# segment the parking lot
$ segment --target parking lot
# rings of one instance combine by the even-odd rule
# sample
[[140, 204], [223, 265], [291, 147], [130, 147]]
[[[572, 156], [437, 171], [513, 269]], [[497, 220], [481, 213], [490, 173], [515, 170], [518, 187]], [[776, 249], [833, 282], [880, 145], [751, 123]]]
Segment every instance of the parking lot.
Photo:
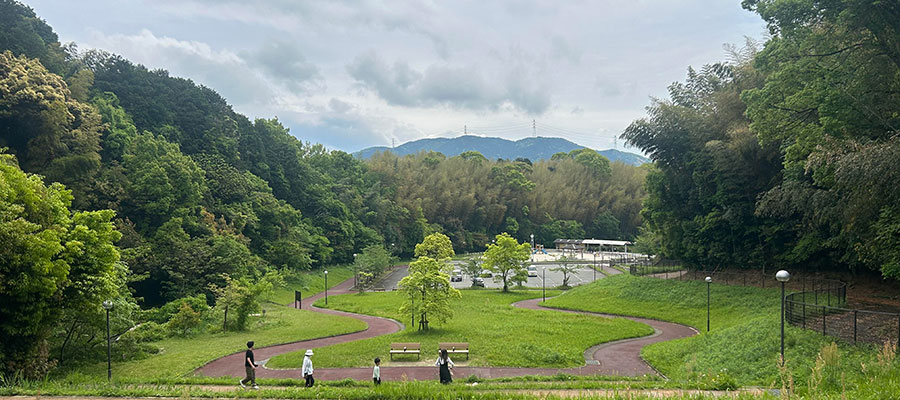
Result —
[[[617, 270], [609, 267], [610, 260], [622, 257], [624, 253], [569, 253], [565, 255], [572, 258], [585, 261], [591, 264], [581, 264], [574, 274], [570, 274], [569, 285], [575, 286], [591, 282], [595, 279], [601, 279], [606, 275], [611, 275], [621, 273]], [[551, 262], [561, 255], [558, 251], [550, 250], [550, 254], [543, 254], [539, 253], [532, 257], [535, 262], [547, 262], [534, 265], [537, 275], [536, 277], [529, 277], [524, 286], [532, 288], [542, 288], [542, 274], [546, 273], [546, 288], [553, 288], [561, 285], [563, 280], [563, 273], [552, 270], [560, 266]], [[396, 290], [400, 280], [408, 274], [408, 269], [403, 266], [391, 272], [383, 279], [378, 287], [387, 290]], [[463, 273], [463, 278], [461, 282], [451, 282], [452, 286], [458, 288], [467, 288], [472, 286], [472, 278]], [[497, 282], [491, 277], [483, 277], [485, 288], [502, 288], [502, 282]], [[462, 270], [464, 261], [452, 261], [454, 269]], [[596, 260], [599, 270], [595, 272], [591, 266], [592, 262]], [[628, 254], [633, 257], [642, 255]]]
[[[541, 275], [545, 272], [546, 283], [546, 287], [549, 288], [560, 286], [563, 280], [563, 273], [551, 270], [560, 266], [555, 264], [543, 264], [541, 265], [535, 265], [537, 272], [537, 277], [529, 277], [523, 286], [534, 288], [542, 288]], [[595, 274], [590, 265], [583, 265], [573, 274], [569, 274], [569, 286], [576, 286], [585, 283], [589, 283], [596, 279], [600, 279], [605, 276], [599, 271]], [[472, 286], [472, 279], [464, 273], [462, 282], [452, 282], [452, 286], [458, 288], [467, 288]], [[485, 288], [502, 288], [502, 281], [496, 283], [493, 278], [484, 277]], [[455, 268], [460, 268], [462, 264], [455, 264]], [[546, 271], [542, 270], [546, 267]]]

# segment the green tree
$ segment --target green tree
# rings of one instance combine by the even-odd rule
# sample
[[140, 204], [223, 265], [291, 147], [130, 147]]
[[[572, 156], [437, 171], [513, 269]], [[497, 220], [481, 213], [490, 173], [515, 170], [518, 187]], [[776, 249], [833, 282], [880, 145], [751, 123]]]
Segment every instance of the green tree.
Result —
[[481, 257], [468, 257], [466, 261], [462, 268], [462, 272], [469, 276], [472, 282], [472, 287], [475, 287], [476, 278], [480, 277], [483, 270], [483, 262]]
[[356, 255], [356, 259], [354, 264], [354, 268], [357, 278], [356, 286], [361, 293], [371, 286], [378, 277], [380, 277], [393, 261], [393, 258], [387, 250], [381, 245], [370, 245], [365, 248], [362, 253]]
[[447, 261], [455, 255], [452, 244], [449, 237], [441, 233], [434, 233], [425, 237], [422, 243], [415, 246], [415, 256], [419, 258], [424, 257], [428, 257], [443, 262]]
[[487, 249], [484, 254], [484, 266], [494, 272], [494, 280], [503, 283], [503, 292], [508, 291], [508, 283], [515, 275], [528, 274], [525, 265], [530, 256], [530, 244], [526, 243], [519, 243], [505, 232], [496, 236], [496, 243], [487, 245]]
[[432, 320], [439, 322], [445, 322], [453, 317], [453, 310], [450, 305], [452, 299], [461, 298], [461, 293], [450, 285], [450, 276], [445, 272], [446, 263], [427, 256], [423, 256], [409, 264], [409, 274], [399, 282], [400, 289], [410, 301], [405, 301], [398, 311], [404, 314], [419, 315], [419, 330], [427, 331]]
[[561, 286], [564, 288], [568, 288], [571, 275], [577, 273], [580, 265], [572, 263], [573, 260], [568, 256], [562, 256], [555, 261], [560, 265], [550, 270], [560, 272], [563, 274], [563, 280]]
[[[11, 155], [0, 153], [0, 244], [0, 274], [3, 278], [0, 289], [0, 334], [4, 339], [0, 345], [0, 372], [5, 374], [22, 373], [27, 377], [40, 377], [49, 370], [47, 336], [59, 320], [61, 313], [60, 305], [70, 299], [76, 307], [100, 308], [99, 302], [115, 294], [121, 270], [117, 269], [118, 253], [112, 243], [119, 238], [109, 221], [113, 214], [108, 211], [71, 213], [68, 208], [72, 200], [71, 194], [60, 184], [45, 185], [40, 177], [22, 172]], [[88, 282], [98, 286], [84, 291], [82, 285]]]

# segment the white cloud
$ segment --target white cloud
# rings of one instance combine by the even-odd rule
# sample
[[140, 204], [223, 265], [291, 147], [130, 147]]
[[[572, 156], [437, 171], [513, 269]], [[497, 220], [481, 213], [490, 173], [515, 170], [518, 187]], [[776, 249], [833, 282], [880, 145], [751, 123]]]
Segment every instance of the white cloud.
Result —
[[739, 0], [686, 0], [514, 1], [385, 2], [374, 0], [148, 0], [124, 3], [116, 0], [82, 0], [75, 2], [29, 0], [29, 4], [59, 32], [62, 41], [76, 41], [81, 48], [98, 47], [150, 67], [168, 69], [172, 75], [191, 79], [221, 93], [239, 111], [251, 117], [280, 117], [302, 138], [352, 152], [366, 146], [460, 133], [464, 125], [503, 127], [492, 132], [512, 140], [530, 135], [530, 120], [559, 129], [537, 134], [561, 136], [587, 146], [612, 147], [612, 138], [643, 113], [650, 96], [665, 96], [667, 84], [684, 78], [686, 68], [725, 59], [722, 43], [742, 43], [745, 35], [758, 37], [765, 29], [761, 19], [741, 9]]

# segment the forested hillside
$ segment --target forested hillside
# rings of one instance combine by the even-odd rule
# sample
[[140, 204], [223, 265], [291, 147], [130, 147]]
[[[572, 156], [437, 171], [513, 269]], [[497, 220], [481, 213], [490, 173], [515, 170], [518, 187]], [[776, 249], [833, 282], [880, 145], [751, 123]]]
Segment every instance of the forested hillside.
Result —
[[[376, 245], [396, 255], [409, 255], [426, 234], [437, 231], [449, 234], [457, 251], [482, 251], [489, 238], [506, 230], [523, 242], [533, 233], [538, 241], [548, 243], [560, 236], [630, 238], [637, 232], [645, 169], [612, 163], [591, 150], [562, 153], [543, 163], [490, 161], [475, 152], [449, 158], [435, 152], [398, 158], [384, 155], [368, 161], [298, 140], [276, 119], [250, 120], [236, 111], [214, 90], [99, 50], [80, 51], [75, 44], [61, 45], [54, 31], [28, 7], [14, 0], [0, 0], [0, 152], [3, 170], [0, 204], [3, 250], [0, 271], [0, 338], [0, 371], [23, 371], [33, 378], [97, 345], [103, 318], [102, 300], [112, 300], [117, 310], [113, 328], [125, 330], [146, 319], [163, 323], [177, 317], [183, 327], [212, 305], [219, 314], [232, 304], [242, 316], [256, 309], [255, 296], [292, 273], [352, 261], [354, 254]], [[242, 329], [241, 322], [229, 323], [220, 329]], [[160, 306], [150, 316], [139, 309]]]
[[669, 86], [670, 99], [653, 101], [646, 118], [634, 122], [622, 137], [645, 151], [657, 166], [648, 178], [648, 197], [644, 217], [650, 232], [641, 240], [660, 244], [660, 250], [669, 257], [680, 258], [694, 266], [878, 271], [886, 277], [900, 278], [900, 110], [900, 3], [888, 1], [828, 1], [743, 0], [744, 8], [759, 13], [767, 23], [772, 37], [763, 46], [752, 42], [742, 49], [733, 49], [730, 60], [689, 71], [686, 81]]

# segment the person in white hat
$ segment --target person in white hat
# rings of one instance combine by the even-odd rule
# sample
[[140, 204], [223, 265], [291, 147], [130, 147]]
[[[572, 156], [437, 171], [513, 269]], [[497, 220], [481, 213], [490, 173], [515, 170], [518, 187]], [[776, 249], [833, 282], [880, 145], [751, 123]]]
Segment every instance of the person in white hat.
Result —
[[305, 379], [305, 387], [312, 387], [314, 383], [313, 372], [313, 367], [311, 359], [311, 356], [313, 356], [313, 351], [309, 348], [305, 353], [305, 355], [302, 366], [302, 374]]

